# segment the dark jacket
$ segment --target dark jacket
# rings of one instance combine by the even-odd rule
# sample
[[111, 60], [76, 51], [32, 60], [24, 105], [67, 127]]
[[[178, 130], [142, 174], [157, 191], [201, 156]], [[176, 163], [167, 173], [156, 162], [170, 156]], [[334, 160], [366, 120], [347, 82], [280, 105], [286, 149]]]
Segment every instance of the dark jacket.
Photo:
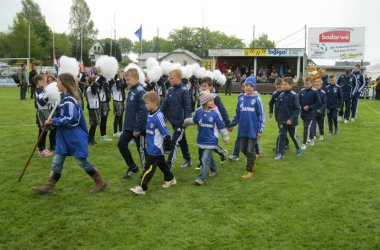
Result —
[[100, 102], [109, 102], [111, 99], [111, 93], [109, 85], [105, 77], [101, 76], [97, 76], [97, 77], [95, 80], [95, 81], [99, 86], [99, 91], [98, 89], [99, 95]]
[[184, 122], [184, 119], [191, 117], [191, 100], [189, 92], [184, 84], [180, 83], [179, 85], [169, 88], [165, 99], [160, 108], [162, 112], [168, 119], [170, 123], [174, 126], [182, 126]]
[[328, 109], [341, 108], [343, 105], [343, 95], [340, 86], [336, 85], [331, 85], [327, 86], [326, 90], [327, 106]]
[[347, 77], [343, 74], [342, 74], [338, 76], [336, 84], [340, 86], [343, 95], [343, 99], [345, 100], [349, 100], [353, 97], [352, 96], [357, 84], [356, 77], [352, 74], [351, 73], [349, 77]]
[[294, 126], [298, 125], [298, 117], [301, 109], [300, 107], [299, 98], [297, 94], [293, 91], [292, 90], [288, 90], [283, 92], [279, 95], [278, 102], [278, 123], [281, 124], [286, 124], [289, 119], [292, 121], [292, 125]]
[[269, 102], [269, 114], [273, 114], [274, 113], [276, 121], [277, 121], [278, 104], [278, 100], [279, 96], [282, 92], [275, 91], [274, 93], [273, 91], [271, 98]]
[[321, 77], [322, 83], [322, 90], [324, 90], [325, 91], [327, 86], [329, 85], [328, 79], [328, 75], [325, 75], [327, 76]]
[[327, 99], [326, 92], [322, 89], [318, 90], [317, 91], [317, 92], [319, 95], [321, 102], [320, 106], [315, 109], [322, 111], [320, 112], [322, 113], [317, 113], [316, 111], [316, 116], [324, 116], [325, 114], [326, 107], [327, 103]]
[[357, 82], [356, 88], [354, 89], [353, 94], [354, 96], [358, 97], [360, 96], [360, 92], [362, 91], [366, 84], [366, 81], [364, 75], [359, 72], [353, 72], [353, 74], [356, 78]]
[[145, 103], [142, 96], [146, 93], [142, 86], [139, 83], [129, 89], [127, 99], [125, 113], [124, 126], [124, 130], [141, 132], [139, 133], [145, 134], [146, 122], [147, 112], [145, 107]]
[[[321, 101], [319, 95], [315, 89], [311, 88], [307, 89], [303, 88], [300, 92], [299, 95], [301, 110], [301, 118], [304, 119], [313, 119], [315, 116], [315, 110], [321, 105]], [[305, 106], [308, 106], [308, 110], [306, 112], [304, 109]]]

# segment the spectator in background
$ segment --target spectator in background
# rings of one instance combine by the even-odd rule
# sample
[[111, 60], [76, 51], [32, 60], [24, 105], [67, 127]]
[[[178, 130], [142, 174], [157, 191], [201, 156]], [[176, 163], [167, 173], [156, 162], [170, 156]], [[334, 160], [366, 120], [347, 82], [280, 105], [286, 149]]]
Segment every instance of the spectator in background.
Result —
[[225, 95], [229, 94], [231, 97], [232, 87], [232, 81], [233, 75], [231, 69], [228, 69], [226, 76], [227, 79], [225, 89]]
[[19, 82], [18, 86], [20, 87], [20, 98], [21, 100], [25, 100], [26, 98], [26, 94], [28, 85], [27, 74], [26, 65], [24, 63], [21, 65], [21, 69], [18, 72], [18, 76]]
[[37, 71], [37, 67], [34, 65], [33, 64], [32, 70], [29, 74], [29, 81], [31, 93], [31, 99], [34, 99], [35, 96], [36, 84], [34, 80], [34, 77], [38, 74]]

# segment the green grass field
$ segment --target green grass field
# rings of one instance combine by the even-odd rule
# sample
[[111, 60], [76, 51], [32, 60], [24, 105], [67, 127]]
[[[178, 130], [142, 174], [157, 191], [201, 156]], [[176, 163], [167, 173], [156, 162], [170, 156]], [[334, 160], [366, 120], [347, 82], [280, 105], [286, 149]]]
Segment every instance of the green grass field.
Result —
[[[242, 154], [240, 162], [228, 162], [219, 168], [220, 173], [215, 177], [209, 177], [204, 186], [196, 187], [193, 182], [198, 172], [193, 168], [182, 169], [178, 167], [183, 161], [180, 153], [174, 171], [179, 184], [167, 190], [161, 187], [163, 181], [161, 173], [158, 169], [145, 196], [135, 196], [128, 189], [137, 184], [137, 175], [129, 181], [122, 179], [126, 166], [118, 150], [116, 139], [107, 143], [98, 141], [98, 145], [90, 148], [90, 161], [96, 165], [108, 182], [106, 192], [95, 194], [88, 193], [94, 182], [70, 157], [66, 160], [61, 180], [57, 184], [53, 195], [43, 196], [33, 193], [31, 187], [44, 184], [51, 169], [51, 158], [34, 157], [22, 181], [18, 183], [18, 178], [36, 139], [38, 130], [35, 121], [35, 110], [32, 100], [20, 102], [18, 88], [0, 88], [0, 147], [0, 249], [228, 249], [380, 249], [380, 158], [379, 154], [380, 128], [380, 101], [361, 100], [358, 121], [345, 124], [340, 123], [340, 134], [336, 136], [325, 136], [325, 140], [306, 150], [301, 157], [296, 157], [293, 144], [286, 154], [286, 158], [278, 162], [273, 160], [274, 154], [272, 150], [277, 134], [277, 128], [274, 119], [268, 119], [261, 143], [263, 152], [254, 178], [247, 181], [242, 179], [245, 160]], [[186, 131], [194, 164], [197, 165], [196, 127], [191, 127]], [[237, 96], [227, 97], [221, 95], [231, 117], [234, 113]], [[231, 143], [226, 147], [231, 153], [236, 135], [236, 129], [231, 134]], [[112, 135], [113, 113], [109, 115], [108, 134]], [[267, 108], [269, 96], [262, 96]], [[134, 155], [138, 159], [135, 146], [131, 145]], [[301, 125], [297, 134], [301, 136]]]

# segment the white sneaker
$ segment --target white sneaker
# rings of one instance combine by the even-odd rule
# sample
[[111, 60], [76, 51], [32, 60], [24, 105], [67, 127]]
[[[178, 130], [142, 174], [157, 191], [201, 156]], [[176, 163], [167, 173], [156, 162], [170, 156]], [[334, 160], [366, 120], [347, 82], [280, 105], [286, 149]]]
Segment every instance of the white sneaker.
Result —
[[344, 123], [347, 124], [348, 122], [348, 120], [346, 119], [344, 119]]
[[239, 161], [239, 157], [235, 155], [228, 156], [228, 159], [231, 160], [235, 161]]
[[210, 171], [209, 176], [212, 177], [216, 176], [218, 172], [219, 171], [214, 172]]
[[133, 188], [130, 188], [130, 191], [138, 195], [145, 195], [146, 192], [143, 190], [141, 186], [137, 186]]
[[301, 149], [304, 150], [306, 149], [306, 145], [304, 144], [302, 144]]
[[323, 135], [322, 137], [321, 135], [319, 138], [319, 141], [323, 141], [324, 139]]
[[119, 132], [117, 132], [113, 134], [113, 137], [120, 137], [120, 136]]
[[338, 116], [338, 120], [337, 118], [338, 121], [342, 121], [343, 117], [342, 116]]
[[310, 140], [310, 144], [312, 147], [315, 143], [315, 142], [314, 139]]
[[177, 182], [175, 178], [174, 177], [171, 181], [167, 181], [166, 183], [166, 180], [162, 186], [164, 188], [168, 188], [169, 187], [177, 184]]
[[356, 118], [351, 118], [351, 122], [352, 120], [354, 123], [355, 119]]

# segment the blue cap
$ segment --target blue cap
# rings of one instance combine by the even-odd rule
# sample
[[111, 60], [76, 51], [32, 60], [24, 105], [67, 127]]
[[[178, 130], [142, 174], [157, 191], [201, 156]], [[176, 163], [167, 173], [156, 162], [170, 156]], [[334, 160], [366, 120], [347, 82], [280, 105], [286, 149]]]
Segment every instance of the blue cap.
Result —
[[245, 85], [249, 84], [250, 85], [255, 88], [256, 88], [256, 78], [252, 76], [250, 76], [246, 78], [244, 84]]

